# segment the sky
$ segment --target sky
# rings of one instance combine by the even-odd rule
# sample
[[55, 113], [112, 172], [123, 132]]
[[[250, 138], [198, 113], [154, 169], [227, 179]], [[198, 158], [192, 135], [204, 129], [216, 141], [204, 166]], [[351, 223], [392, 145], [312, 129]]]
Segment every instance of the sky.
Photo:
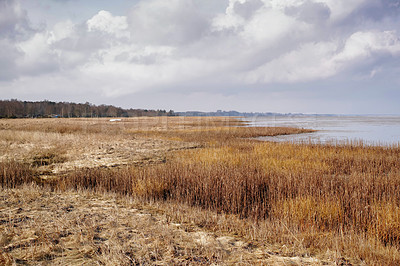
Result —
[[146, 0], [0, 0], [0, 99], [16, 99], [30, 101], [50, 100], [114, 105], [127, 108], [162, 109], [180, 111], [194, 111], [236, 110], [246, 112], [317, 113], [353, 114], [400, 114], [400, 0]]

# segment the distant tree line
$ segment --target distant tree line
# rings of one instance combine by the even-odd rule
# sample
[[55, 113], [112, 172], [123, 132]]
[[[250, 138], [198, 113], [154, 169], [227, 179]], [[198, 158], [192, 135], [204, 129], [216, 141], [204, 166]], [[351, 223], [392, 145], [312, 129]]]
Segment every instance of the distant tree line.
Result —
[[174, 111], [158, 110], [134, 109], [125, 109], [109, 105], [99, 105], [97, 106], [87, 102], [85, 103], [55, 102], [49, 101], [47, 100], [34, 102], [28, 101], [21, 101], [14, 99], [9, 100], [0, 100], [0, 118], [29, 118], [52, 117], [62, 117], [66, 118], [73, 117], [126, 117], [149, 116], [175, 116]]
[[246, 112], [230, 111], [226, 111], [218, 110], [215, 112], [210, 112], [192, 111], [180, 112], [176, 112], [177, 115], [182, 116], [237, 116], [252, 117], [263, 116], [261, 117], [268, 116], [304, 116], [304, 114], [300, 113], [285, 113], [265, 112]]

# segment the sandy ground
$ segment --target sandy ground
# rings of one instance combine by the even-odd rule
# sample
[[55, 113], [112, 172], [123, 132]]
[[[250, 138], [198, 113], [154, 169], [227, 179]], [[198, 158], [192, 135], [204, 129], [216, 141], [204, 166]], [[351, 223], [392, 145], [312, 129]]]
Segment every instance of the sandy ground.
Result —
[[[199, 144], [129, 135], [125, 137], [117, 136], [109, 136], [101, 134], [82, 135], [74, 134], [63, 134], [43, 132], [35, 132], [13, 131], [13, 136], [8, 139], [0, 139], [0, 161], [15, 160], [28, 163], [36, 167], [39, 172], [44, 176], [58, 175], [81, 168], [114, 167], [129, 165], [136, 165], [161, 162], [165, 161], [166, 153], [175, 150], [194, 148]], [[0, 134], [4, 136], [11, 133], [8, 131], [0, 130]]]
[[130, 264], [177, 265], [199, 264], [208, 265], [228, 265], [232, 264], [253, 265], [322, 265], [317, 259], [301, 257], [283, 257], [236, 237], [228, 235], [219, 235], [214, 232], [205, 231], [192, 224], [181, 224], [172, 221], [166, 213], [152, 204], [143, 204], [127, 198], [121, 198], [108, 194], [101, 195], [85, 192], [52, 192], [39, 187], [27, 185], [20, 189], [6, 189], [0, 191], [0, 264], [55, 265], [126, 265]]

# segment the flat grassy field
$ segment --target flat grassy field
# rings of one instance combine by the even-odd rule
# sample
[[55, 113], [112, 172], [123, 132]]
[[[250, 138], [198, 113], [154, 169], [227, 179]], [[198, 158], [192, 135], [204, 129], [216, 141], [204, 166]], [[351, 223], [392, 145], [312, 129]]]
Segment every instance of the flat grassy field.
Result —
[[400, 147], [367, 147], [358, 142], [337, 146], [264, 142], [258, 141], [255, 137], [310, 132], [304, 129], [286, 128], [244, 127], [244, 122], [234, 118], [210, 117], [139, 117], [111, 121], [107, 119], [30, 119], [0, 120], [0, 264], [103, 264], [107, 265], [130, 264], [228, 264], [361, 265], [400, 265]]

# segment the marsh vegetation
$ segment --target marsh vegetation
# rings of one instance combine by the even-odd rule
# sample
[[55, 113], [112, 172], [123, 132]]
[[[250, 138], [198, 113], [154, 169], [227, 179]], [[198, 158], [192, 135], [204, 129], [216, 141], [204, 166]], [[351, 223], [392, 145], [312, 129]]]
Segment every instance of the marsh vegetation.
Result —
[[[242, 127], [244, 123], [232, 118], [201, 118], [163, 117], [159, 118], [128, 118], [116, 123], [105, 119], [54, 119], [0, 120], [0, 181], [2, 189], [0, 259], [11, 262], [19, 259], [31, 264], [46, 261], [62, 262], [85, 259], [106, 264], [119, 263], [227, 264], [234, 263], [273, 263], [289, 261], [301, 264], [358, 264], [395, 265], [400, 263], [400, 150], [398, 146], [376, 147], [365, 146], [360, 142], [343, 145], [292, 144], [256, 141], [254, 137], [301, 133], [309, 130], [280, 127]], [[47, 207], [51, 209], [67, 208], [52, 220], [41, 212]], [[128, 209], [134, 209], [150, 215], [158, 223], [152, 223]], [[44, 203], [46, 197], [65, 199], [50, 207], [50, 202]], [[90, 216], [93, 207], [87, 201], [95, 197], [98, 209]], [[37, 225], [45, 220], [49, 228], [41, 231]], [[110, 197], [116, 201], [113, 213], [108, 205]], [[72, 230], [73, 224], [80, 224], [82, 231]], [[134, 237], [142, 244], [140, 248], [131, 241]], [[143, 233], [121, 233], [133, 229]], [[178, 225], [179, 229], [171, 229], [170, 224]], [[151, 232], [141, 226], [153, 228]], [[43, 199], [37, 200], [36, 193]]]

